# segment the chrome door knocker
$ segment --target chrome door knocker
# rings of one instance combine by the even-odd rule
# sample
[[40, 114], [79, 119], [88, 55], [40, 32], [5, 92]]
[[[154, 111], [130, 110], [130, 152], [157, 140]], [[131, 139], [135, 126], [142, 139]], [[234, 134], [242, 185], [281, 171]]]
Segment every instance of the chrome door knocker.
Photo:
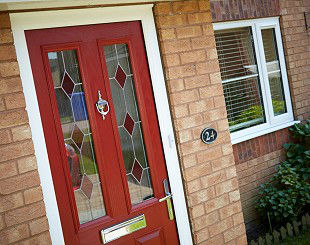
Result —
[[[98, 90], [98, 100], [96, 104], [96, 107], [98, 111], [102, 116], [102, 119], [105, 120], [105, 116], [108, 114], [109, 110], [110, 110], [109, 105], [107, 101], [102, 99], [100, 90]], [[107, 108], [107, 109], [105, 112], [104, 110], [106, 106]]]

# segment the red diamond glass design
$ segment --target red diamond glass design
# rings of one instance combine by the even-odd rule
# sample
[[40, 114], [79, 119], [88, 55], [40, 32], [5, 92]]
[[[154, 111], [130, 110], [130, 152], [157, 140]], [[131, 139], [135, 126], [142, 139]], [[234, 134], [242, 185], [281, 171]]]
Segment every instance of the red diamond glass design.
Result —
[[71, 97], [74, 87], [74, 83], [67, 73], [68, 72], [65, 72], [63, 80], [62, 87], [69, 97]]
[[118, 64], [118, 66], [115, 78], [122, 88], [123, 88], [126, 80], [126, 75], [121, 67]]
[[82, 181], [81, 187], [81, 191], [86, 195], [88, 199], [90, 199], [92, 194], [93, 188], [93, 184], [87, 175], [84, 175]]
[[143, 170], [141, 166], [140, 165], [137, 160], [135, 160], [134, 165], [132, 171], [133, 176], [140, 182], [141, 180]]
[[127, 113], [126, 116], [124, 124], [124, 126], [129, 133], [131, 136], [132, 134], [132, 133], [134, 126], [134, 122], [130, 115]]
[[81, 148], [83, 140], [83, 136], [84, 136], [83, 132], [81, 131], [77, 125], [75, 125], [73, 131], [72, 135], [72, 139], [79, 148]]

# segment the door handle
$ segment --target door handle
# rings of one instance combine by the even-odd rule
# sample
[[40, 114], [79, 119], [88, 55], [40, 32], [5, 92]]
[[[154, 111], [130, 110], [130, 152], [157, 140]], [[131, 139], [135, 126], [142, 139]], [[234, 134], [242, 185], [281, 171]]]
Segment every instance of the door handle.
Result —
[[164, 179], [163, 184], [164, 185], [164, 189], [166, 196], [162, 198], [159, 199], [159, 203], [160, 202], [166, 201], [167, 205], [167, 207], [170, 221], [171, 220], [175, 219], [174, 218], [173, 208], [171, 198], [172, 200], [172, 195], [169, 191], [168, 183], [167, 179]]
[[[96, 107], [98, 112], [102, 115], [102, 119], [105, 120], [105, 116], [109, 113], [110, 107], [109, 109], [109, 105], [107, 101], [102, 99], [100, 90], [98, 90], [98, 101], [96, 103]], [[105, 112], [104, 110], [106, 106], [107, 108], [107, 109]]]

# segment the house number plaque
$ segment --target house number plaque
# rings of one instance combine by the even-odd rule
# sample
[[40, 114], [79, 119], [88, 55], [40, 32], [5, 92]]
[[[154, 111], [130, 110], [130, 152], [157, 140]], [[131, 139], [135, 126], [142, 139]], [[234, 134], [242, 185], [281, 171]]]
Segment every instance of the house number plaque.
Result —
[[216, 130], [212, 128], [207, 128], [203, 129], [203, 130], [201, 134], [201, 140], [206, 144], [210, 144], [214, 142], [217, 138], [218, 134]]

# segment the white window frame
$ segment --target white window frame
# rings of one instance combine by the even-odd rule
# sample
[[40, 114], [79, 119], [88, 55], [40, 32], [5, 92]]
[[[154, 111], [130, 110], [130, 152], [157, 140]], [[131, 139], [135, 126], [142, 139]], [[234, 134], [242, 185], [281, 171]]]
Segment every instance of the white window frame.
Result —
[[[290, 126], [299, 122], [294, 120], [294, 118], [286, 68], [279, 21], [279, 17], [271, 17], [273, 18], [268, 18], [249, 20], [236, 21], [216, 23], [213, 24], [214, 31], [219, 30], [223, 30], [246, 27], [251, 27], [255, 52], [260, 82], [262, 97], [266, 120], [266, 122], [262, 124], [231, 133], [231, 141], [233, 145], [253, 138], [279, 130]], [[287, 112], [278, 116], [274, 116], [271, 96], [264, 50], [261, 30], [272, 28], [275, 29], [276, 40], [279, 62], [281, 73], [286, 106]]]
[[32, 136], [39, 173], [50, 231], [52, 244], [59, 245], [64, 245], [64, 240], [52, 177], [50, 169], [45, 140], [43, 130], [30, 62], [25, 36], [25, 30], [96, 24], [119, 22], [133, 21], [137, 20], [141, 21], [152, 85], [162, 141], [171, 191], [173, 195], [173, 203], [179, 239], [181, 245], [193, 245], [192, 236], [185, 198], [180, 166], [178, 158], [170, 111], [161, 60], [152, 8], [154, 4], [145, 4], [143, 5], [105, 7], [78, 9], [57, 10], [13, 13], [10, 14], [11, 24], [23, 88]]

